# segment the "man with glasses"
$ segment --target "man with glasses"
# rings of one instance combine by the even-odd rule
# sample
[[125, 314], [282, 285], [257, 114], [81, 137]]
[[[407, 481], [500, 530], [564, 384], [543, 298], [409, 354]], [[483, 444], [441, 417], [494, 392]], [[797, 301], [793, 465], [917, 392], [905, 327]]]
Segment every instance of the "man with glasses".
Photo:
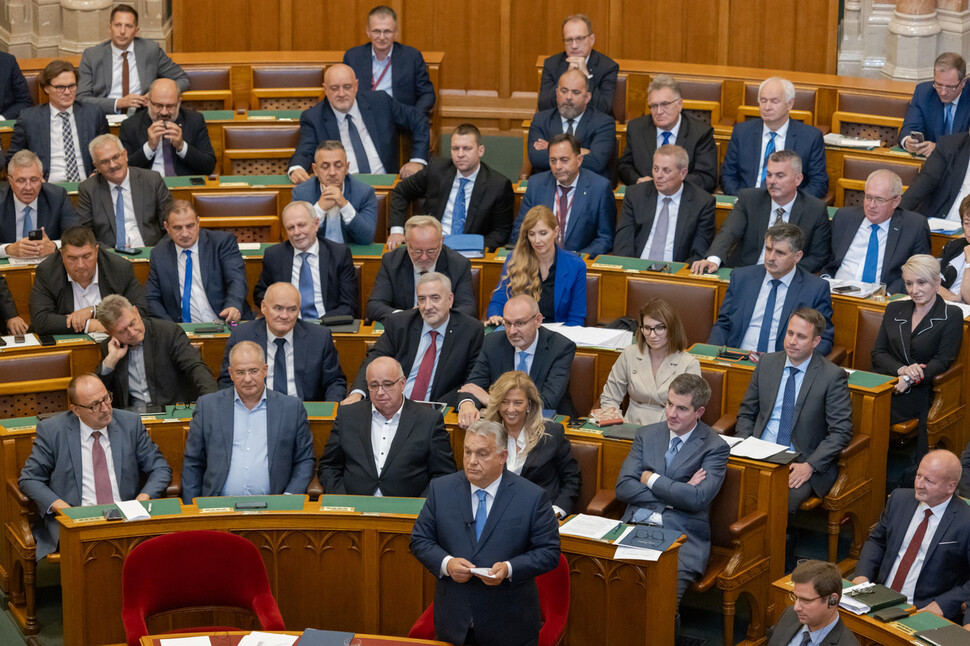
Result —
[[189, 505], [198, 496], [235, 496], [292, 494], [304, 495], [312, 477], [314, 462], [313, 441], [305, 408], [301, 400], [266, 387], [267, 365], [263, 349], [254, 342], [244, 341], [235, 345], [229, 353], [229, 373], [233, 386], [199, 397], [186, 441], [181, 478], [183, 501]]
[[96, 374], [83, 374], [73, 378], [67, 388], [68, 410], [38, 423], [32, 450], [20, 474], [19, 487], [37, 506], [41, 522], [31, 527], [36, 543], [36, 558], [40, 560], [57, 549], [59, 530], [56, 511], [68, 507], [98, 505], [130, 500], [148, 500], [161, 497], [171, 480], [172, 470], [148, 434], [137, 413], [113, 409], [111, 395]]
[[103, 111], [96, 105], [83, 103], [76, 100], [78, 71], [69, 61], [55, 60], [47, 64], [40, 77], [40, 82], [50, 102], [23, 110], [16, 122], [7, 157], [7, 161], [20, 150], [28, 149], [39, 157], [44, 171], [44, 180], [51, 182], [81, 182], [96, 170], [87, 146], [95, 137], [109, 133], [109, 128]]
[[794, 605], [785, 609], [771, 633], [767, 646], [781, 646], [815, 644], [830, 646], [859, 646], [858, 640], [840, 619], [839, 604], [842, 594], [842, 574], [835, 564], [816, 560], [806, 560], [793, 569], [791, 577], [793, 588], [789, 596]]
[[588, 86], [592, 95], [590, 107], [599, 112], [613, 117], [613, 103], [619, 69], [618, 64], [608, 57], [593, 49], [595, 38], [590, 18], [582, 14], [574, 14], [565, 18], [562, 24], [562, 35], [565, 51], [546, 59], [543, 64], [537, 110], [541, 111], [556, 107], [556, 89], [558, 79], [568, 70], [579, 70], [588, 80]]
[[9, 159], [7, 182], [0, 183], [0, 257], [33, 258], [46, 257], [57, 250], [62, 233], [78, 223], [74, 207], [66, 190], [62, 187], [43, 181], [43, 167], [39, 158], [30, 150], [21, 150]]
[[[934, 61], [933, 81], [927, 81], [917, 84], [899, 132], [900, 145], [913, 154], [928, 156], [934, 149], [942, 136], [967, 132], [970, 127], [970, 88], [966, 81], [966, 62], [960, 54], [953, 52], [943, 52]], [[922, 136], [913, 136], [916, 131]]]
[[445, 428], [442, 414], [435, 409], [412, 401], [404, 396], [406, 378], [400, 365], [393, 357], [377, 357], [367, 366], [365, 379], [370, 399], [340, 406], [319, 464], [318, 476], [326, 494], [336, 494], [417, 497], [425, 497], [431, 479], [455, 472], [456, 467], [448, 433]]
[[155, 80], [149, 88], [147, 110], [140, 110], [123, 122], [119, 134], [128, 155], [130, 166], [151, 169], [166, 177], [181, 175], [208, 175], [215, 169], [216, 159], [210, 140], [204, 117], [196, 111], [181, 107], [181, 93], [175, 81], [165, 78]]

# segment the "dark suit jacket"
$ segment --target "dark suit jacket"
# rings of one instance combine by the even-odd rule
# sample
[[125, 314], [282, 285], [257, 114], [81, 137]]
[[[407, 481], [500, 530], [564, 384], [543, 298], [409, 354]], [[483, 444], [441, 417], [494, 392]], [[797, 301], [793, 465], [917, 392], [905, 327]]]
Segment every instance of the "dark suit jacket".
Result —
[[426, 495], [429, 482], [437, 477], [455, 472], [455, 463], [448, 433], [445, 429], [442, 415], [436, 410], [405, 398], [398, 428], [393, 439], [381, 472], [377, 472], [372, 444], [371, 429], [372, 403], [368, 400], [340, 406], [319, 464], [318, 476], [326, 494], [372, 495], [379, 487], [384, 496], [422, 497]]
[[[576, 187], [567, 198], [572, 204], [565, 232], [565, 249], [579, 253], [584, 253], [594, 256], [607, 253], [612, 249], [616, 217], [616, 205], [610, 181], [581, 167]], [[552, 209], [557, 198], [557, 181], [550, 171], [532, 176], [528, 181], [528, 186], [513, 227], [510, 242], [515, 244], [519, 235], [522, 221], [526, 213], [534, 206], [543, 205]]]
[[[755, 264], [763, 260], [764, 237], [768, 228], [774, 221], [771, 198], [765, 188], [742, 190], [734, 207], [715, 237], [707, 254], [721, 258], [723, 266], [735, 268]], [[799, 189], [788, 222], [799, 226], [805, 234], [804, 256], [798, 265], [812, 273], [818, 272], [829, 264], [832, 254], [832, 228], [828, 216], [827, 208], [824, 202]]]
[[952, 290], [959, 292], [960, 285], [955, 282], [955, 272], [947, 277], [947, 266], [958, 257], [962, 259], [958, 262], [965, 262], [963, 261], [965, 247], [970, 244], [965, 237], [958, 237], [950, 240], [946, 243], [941, 252], [939, 259], [943, 276], [942, 285]]
[[[173, 152], [173, 162], [176, 175], [209, 175], [214, 171], [216, 164], [216, 157], [211, 144], [204, 117], [199, 112], [183, 107], [179, 109], [178, 118], [174, 121], [182, 130], [183, 139], [188, 147], [184, 159]], [[147, 109], [138, 110], [121, 124], [119, 136], [128, 153], [130, 165], [151, 170], [154, 159], [147, 158], [144, 152], [144, 145], [148, 140], [147, 130], [153, 123]], [[162, 150], [156, 149], [156, 156], [162, 154]]]
[[[926, 81], [916, 85], [913, 96], [907, 109], [898, 137], [900, 142], [913, 131], [922, 132], [926, 141], [938, 142], [944, 134], [944, 124], [945, 110], [942, 102], [931, 81]], [[953, 116], [952, 133], [966, 133], [970, 127], [970, 84], [965, 84], [961, 93], [959, 102]]]
[[12, 318], [18, 316], [17, 308], [5, 279], [0, 273], [0, 323], [3, 326], [0, 329], [3, 333], [7, 332], [6, 324]]
[[[963, 497], [970, 497], [970, 443], [969, 443], [964, 449], [960, 457], [962, 469], [962, 476], [957, 494]], [[970, 623], [969, 621], [965, 623]]]
[[[359, 310], [358, 285], [350, 251], [345, 245], [325, 239], [323, 231], [318, 230], [319, 251], [318, 264], [323, 303], [326, 309], [326, 315], [351, 315], [357, 317]], [[261, 305], [265, 292], [272, 283], [291, 281], [295, 250], [291, 242], [287, 241], [267, 248], [264, 255], [261, 274], [253, 292], [254, 302], [258, 309]]]
[[[432, 401], [444, 402], [454, 407], [457, 403], [457, 389], [467, 383], [469, 372], [481, 348], [484, 336], [482, 321], [452, 309], [443, 339], [439, 340], [441, 349], [437, 366], [427, 399]], [[409, 375], [416, 361], [422, 361], [416, 355], [424, 322], [417, 308], [413, 308], [389, 315], [384, 322], [384, 332], [369, 351], [357, 374], [351, 390], [361, 390], [367, 397], [366, 369], [370, 362], [379, 357], [392, 357], [400, 363], [405, 376]]]
[[[682, 445], [668, 468], [665, 463], [665, 454], [669, 446], [670, 432], [666, 422], [644, 426], [637, 430], [630, 452], [622, 464], [616, 487], [617, 500], [629, 503], [623, 515], [624, 522], [631, 519], [637, 507], [662, 514], [665, 528], [684, 532], [688, 539], [680, 550], [678, 560], [678, 574], [697, 579], [706, 569], [710, 548], [710, 535], [709, 508], [724, 479], [730, 450], [727, 444], [707, 425], [699, 421], [687, 441]], [[639, 480], [644, 470], [649, 470], [661, 476], [650, 489]], [[696, 487], [687, 483], [691, 477], [701, 467], [707, 472], [706, 479]]]
[[[393, 251], [383, 254], [379, 271], [366, 306], [366, 319], [383, 322], [395, 310], [406, 310], [415, 306], [415, 290], [414, 267], [406, 248], [404, 244]], [[445, 274], [451, 280], [454, 297], [453, 309], [472, 317], [478, 318], [477, 302], [473, 292], [470, 261], [459, 253], [447, 247], [443, 246], [433, 271]]]
[[[341, 219], [340, 224], [345, 243], [362, 245], [371, 244], [374, 240], [377, 223], [377, 211], [378, 207], [375, 191], [373, 187], [348, 174], [345, 178], [342, 194], [355, 210], [356, 215], [348, 225]], [[308, 180], [292, 188], [292, 201], [305, 201], [315, 205], [319, 200], [321, 193], [321, 186], [319, 180], [314, 176]], [[326, 224], [322, 219], [319, 224], [321, 233], [326, 233]]]
[[[44, 180], [49, 179], [51, 162], [51, 105], [46, 103], [23, 110], [15, 125], [7, 155], [8, 160], [17, 152], [26, 148], [34, 153], [42, 160]], [[76, 102], [73, 106], [74, 121], [81, 153], [80, 163], [84, 166], [77, 168], [82, 180], [90, 175], [95, 170], [88, 146], [91, 141], [98, 136], [109, 132], [109, 127], [104, 114], [98, 106]]]
[[[687, 181], [709, 193], [713, 193], [717, 186], [717, 151], [712, 127], [685, 113], [681, 113], [681, 120], [675, 144], [685, 149], [689, 159]], [[620, 181], [628, 185], [634, 185], [641, 176], [652, 176], [653, 158], [657, 148], [657, 129], [650, 114], [632, 120], [627, 125], [627, 137], [625, 150], [620, 158], [618, 169]]]
[[[145, 317], [144, 357], [145, 368], [151, 403], [158, 405], [168, 405], [180, 402], [193, 402], [200, 396], [219, 390], [216, 382], [198, 350], [191, 345], [184, 331], [176, 324], [166, 320]], [[129, 355], [125, 354], [112, 371], [105, 374], [102, 363], [98, 365], [97, 373], [113, 396], [115, 408], [126, 408], [131, 406], [129, 383]], [[109, 338], [100, 343], [102, 360], [108, 353]]]
[[[400, 167], [399, 158], [398, 131], [410, 133], [412, 140], [412, 158], [428, 159], [430, 148], [430, 128], [427, 117], [420, 111], [393, 99], [384, 92], [373, 92], [359, 90], [356, 97], [357, 104], [367, 130], [373, 142], [386, 173], [397, 173]], [[324, 140], [340, 140], [338, 121], [326, 98], [301, 114], [300, 121], [300, 136], [296, 150], [289, 163], [289, 167], [300, 166], [309, 172], [317, 145]]]
[[[72, 202], [66, 190], [59, 186], [44, 182], [41, 187], [37, 200], [37, 211], [31, 214], [35, 228], [44, 228], [48, 237], [53, 240], [59, 239], [65, 230], [78, 224], [77, 216]], [[14, 195], [8, 182], [1, 182], [0, 187], [0, 235], [0, 243], [12, 243], [22, 238], [21, 231], [17, 231]]]
[[559, 507], [568, 515], [573, 513], [573, 509], [581, 487], [581, 474], [578, 464], [572, 455], [570, 441], [565, 437], [563, 425], [549, 421], [545, 421], [545, 434], [534, 448], [529, 453], [521, 470], [521, 476], [543, 488], [554, 506]]
[[[610, 163], [614, 159], [616, 146], [616, 123], [611, 117], [588, 107], [575, 126], [575, 134], [582, 147], [590, 151], [583, 156], [581, 167], [610, 179]], [[548, 142], [556, 135], [564, 132], [558, 107], [538, 112], [532, 118], [528, 136], [527, 148], [529, 161], [532, 167], [532, 174], [550, 170], [549, 155], [548, 150], [535, 150], [534, 143], [540, 138]]]
[[[763, 265], [753, 265], [732, 270], [728, 289], [707, 343], [739, 348], [751, 322], [757, 299], [766, 271]], [[828, 282], [811, 274], [798, 265], [790, 286], [787, 291], [780, 318], [775, 347], [768, 350], [772, 352], [784, 350], [784, 342], [788, 319], [796, 309], [807, 307], [815, 309], [825, 317], [826, 326], [816, 350], [823, 357], [833, 349], [834, 329], [832, 322], [833, 310]]]
[[[901, 273], [901, 266], [914, 254], [931, 254], [930, 232], [926, 219], [916, 213], [904, 210], [900, 205], [895, 211], [890, 220], [890, 225], [884, 254], [882, 271], [879, 281], [885, 283], [890, 293], [906, 293]], [[822, 273], [834, 276], [842, 263], [860, 226], [868, 223], [862, 207], [841, 207], [835, 214], [832, 220], [832, 246], [833, 256], [830, 263], [822, 269]]]
[[[725, 194], [738, 196], [741, 189], [755, 187], [762, 158], [761, 153], [762, 133], [764, 125], [760, 118], [753, 118], [734, 125], [731, 137], [721, 168], [721, 185]], [[803, 170], [803, 180], [799, 188], [817, 198], [825, 197], [828, 187], [824, 141], [821, 132], [816, 128], [794, 119], [789, 120], [784, 149], [796, 152], [802, 160]]]
[[[929, 545], [914, 591], [913, 604], [918, 608], [935, 601], [949, 620], [958, 621], [962, 617], [961, 604], [970, 597], [970, 506], [954, 494], [947, 506]], [[904, 536], [918, 505], [913, 489], [900, 488], [892, 492], [878, 522], [863, 546], [853, 577], [864, 576], [875, 583], [888, 584], [887, 579], [901, 547]]]
[[[226, 307], [236, 307], [244, 316], [250, 313], [246, 298], [247, 285], [245, 267], [235, 236], [229, 232], [200, 228], [198, 243], [198, 256], [193, 258], [194, 271], [200, 271], [205, 293], [211, 307], [217, 315]], [[151, 251], [149, 275], [146, 285], [146, 295], [151, 316], [182, 323], [181, 299], [182, 295], [179, 287], [178, 264], [177, 256], [181, 251], [166, 234]]]
[[[767, 646], [786, 646], [804, 626], [799, 621], [793, 607], [788, 607], [784, 611], [771, 633]], [[859, 642], [852, 632], [845, 626], [839, 617], [836, 623], [820, 646], [859, 646]]]
[[[927, 217], [945, 218], [956, 200], [965, 177], [970, 159], [970, 133], [964, 131], [957, 134], [940, 137], [934, 150], [926, 160], [918, 175], [909, 186], [903, 195], [898, 208], [916, 212]], [[970, 99], [965, 107], [961, 102], [961, 107], [970, 111]]]
[[[111, 40], [87, 48], [83, 52], [78, 70], [80, 76], [76, 99], [83, 102], [96, 104], [107, 114], [115, 113], [114, 99], [107, 98], [112, 86], [112, 79]], [[189, 88], [189, 78], [179, 65], [175, 64], [154, 41], [136, 37], [134, 41], [135, 60], [141, 88], [130, 87], [131, 92], [143, 94], [147, 92], [151, 83], [158, 78], [168, 78], [175, 81], [181, 93]]]
[[[294, 330], [294, 368], [297, 396], [304, 401], [341, 401], [346, 395], [346, 380], [340, 367], [338, 355], [328, 328], [301, 320], [297, 320]], [[267, 327], [264, 320], [258, 320], [243, 323], [234, 328], [227, 341], [219, 379], [220, 387], [231, 387], [232, 381], [229, 375], [229, 352], [234, 345], [242, 341], [252, 341], [260, 345], [265, 352], [267, 348]]]
[[[715, 235], [715, 200], [713, 196], [693, 184], [684, 182], [675, 231], [673, 261], [690, 263], [703, 257]], [[612, 254], [630, 257], [640, 257], [654, 225], [659, 195], [653, 181], [627, 186], [617, 228]]]
[[[66, 317], [75, 311], [73, 292], [60, 253], [54, 253], [37, 265], [35, 277], [29, 300], [29, 307], [32, 330], [38, 334], [70, 334], [66, 322]], [[99, 289], [102, 298], [111, 294], [119, 294], [127, 298], [139, 311], [143, 317], [149, 315], [144, 290], [136, 278], [131, 263], [108, 249], [100, 247], [97, 258]]]
[[[388, 72], [391, 76], [391, 85], [394, 99], [406, 105], [414, 107], [424, 113], [430, 114], [435, 103], [435, 91], [428, 74], [426, 64], [420, 51], [412, 47], [394, 41], [391, 53], [391, 68]], [[372, 45], [368, 43], [348, 49], [343, 56], [343, 63], [349, 65], [354, 71], [362, 89], [369, 89], [374, 79], [372, 72]]]
[[33, 103], [25, 78], [22, 73], [15, 57], [11, 54], [2, 51], [0, 55], [0, 114], [7, 120], [17, 119], [22, 110], [30, 107]]
[[[186, 442], [181, 478], [183, 502], [190, 504], [193, 498], [201, 496], [219, 496], [224, 488], [231, 462], [234, 427], [233, 411], [235, 388], [229, 387], [201, 397], [197, 401]], [[267, 459], [271, 494], [289, 494], [304, 495], [312, 477], [314, 464], [313, 442], [304, 405], [299, 398], [287, 396], [267, 388], [265, 392], [266, 400]]]
[[[64, 412], [38, 423], [32, 451], [20, 473], [19, 486], [22, 492], [36, 503], [42, 523], [32, 527], [36, 543], [36, 558], [40, 560], [57, 549], [59, 530], [56, 512], [47, 513], [54, 501], [61, 499], [72, 506], [80, 506], [82, 501], [81, 443], [79, 420], [73, 413]], [[114, 409], [112, 421], [106, 427], [119, 494], [122, 500], [130, 500], [143, 493], [152, 498], [160, 498], [171, 480], [172, 470], [141, 422], [138, 414], [122, 410]], [[148, 475], [142, 485], [141, 473]]]
[[[482, 162], [470, 196], [463, 232], [454, 232], [483, 235], [485, 247], [494, 249], [507, 243], [512, 228], [514, 196], [510, 180]], [[404, 227], [409, 204], [423, 197], [424, 203], [420, 213], [429, 214], [442, 221], [457, 171], [450, 158], [435, 158], [424, 169], [397, 183], [390, 195], [389, 222], [391, 227]]]
[[[548, 497], [540, 487], [506, 470], [504, 472], [480, 538], [476, 540], [470, 485], [463, 471], [432, 481], [426, 501], [413, 527], [410, 545], [411, 552], [436, 578], [434, 620], [437, 639], [460, 645], [473, 622], [478, 641], [483, 644], [500, 644], [520, 646], [536, 643], [542, 623], [535, 577], [556, 568], [560, 557], [558, 527]], [[489, 567], [494, 563], [508, 561], [512, 567], [512, 577], [503, 581], [496, 587], [486, 586], [477, 576], [460, 585], [447, 576], [438, 578], [444, 556], [466, 559], [478, 566]]]
[[[809, 462], [816, 470], [809, 480], [815, 495], [821, 497], [828, 493], [838, 476], [838, 460], [840, 452], [852, 440], [852, 407], [845, 370], [833, 364], [816, 352], [812, 357], [802, 381], [795, 404], [791, 443], [801, 455], [797, 460]], [[781, 351], [762, 355], [752, 377], [737, 414], [737, 437], [761, 437], [770, 418], [785, 374], [786, 353]]]
[[[161, 176], [153, 171], [129, 166], [128, 171], [132, 196], [132, 201], [138, 226], [145, 246], [154, 246], [165, 233], [162, 224], [164, 210], [172, 198], [170, 193]], [[116, 192], [111, 184], [99, 173], [81, 182], [78, 188], [77, 212], [81, 224], [94, 230], [99, 243], [111, 247], [116, 246], [116, 233], [115, 210]]]
[[[555, 259], [554, 289], [554, 317], [543, 322], [560, 322], [569, 325], [585, 325], [587, 312], [586, 281], [587, 274], [585, 262], [574, 253], [557, 248]], [[507, 271], [513, 254], [509, 253], [505, 260], [499, 282], [493, 294], [485, 317], [502, 316], [505, 305], [509, 298], [508, 290], [509, 282]]]
[[[619, 69], [618, 64], [608, 57], [592, 49], [587, 62], [587, 68], [591, 76], [588, 83], [592, 96], [589, 106], [602, 113], [613, 116], [613, 103]], [[548, 57], [544, 62], [540, 82], [540, 88], [537, 108], [539, 111], [557, 107], [555, 92], [559, 77], [568, 70], [567, 56], [564, 51], [556, 55]]]

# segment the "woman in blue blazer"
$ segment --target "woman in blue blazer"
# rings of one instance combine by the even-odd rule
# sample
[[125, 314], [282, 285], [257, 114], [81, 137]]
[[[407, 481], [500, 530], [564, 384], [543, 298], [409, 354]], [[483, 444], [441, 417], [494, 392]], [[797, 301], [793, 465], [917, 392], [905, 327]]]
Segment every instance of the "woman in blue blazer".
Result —
[[586, 264], [580, 257], [560, 247], [559, 243], [560, 231], [556, 217], [547, 206], [536, 206], [529, 210], [523, 219], [520, 235], [514, 249], [507, 257], [499, 283], [495, 290], [487, 311], [487, 324], [500, 325], [505, 304], [509, 297], [520, 294], [529, 294], [537, 301], [544, 322], [562, 322], [568, 325], [585, 325], [586, 313]]

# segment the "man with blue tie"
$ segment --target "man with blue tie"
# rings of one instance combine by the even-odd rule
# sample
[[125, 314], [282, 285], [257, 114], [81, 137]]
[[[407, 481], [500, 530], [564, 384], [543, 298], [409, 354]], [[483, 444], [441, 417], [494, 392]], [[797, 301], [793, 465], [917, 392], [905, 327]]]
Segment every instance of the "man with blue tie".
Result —
[[[30, 150], [21, 150], [10, 158], [8, 168], [8, 181], [0, 184], [0, 257], [33, 258], [45, 257], [57, 251], [62, 233], [77, 224], [77, 216], [70, 198], [64, 188], [44, 181], [41, 160]], [[36, 239], [31, 239], [30, 232], [41, 229], [41, 235]]]
[[[966, 81], [966, 62], [960, 54], [953, 52], [943, 52], [935, 59], [933, 80], [917, 84], [899, 132], [900, 145], [911, 153], [926, 156], [931, 153], [942, 136], [966, 132], [970, 126], [970, 85]], [[922, 133], [922, 138], [912, 136], [914, 132]]]

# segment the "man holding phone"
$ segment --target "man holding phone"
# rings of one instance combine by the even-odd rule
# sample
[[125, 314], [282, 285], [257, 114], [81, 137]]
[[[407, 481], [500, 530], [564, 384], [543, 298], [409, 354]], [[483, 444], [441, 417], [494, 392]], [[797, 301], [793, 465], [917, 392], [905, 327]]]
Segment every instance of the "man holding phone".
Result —
[[970, 122], [970, 86], [966, 81], [966, 63], [962, 56], [953, 52], [944, 52], [935, 59], [933, 80], [919, 83], [916, 87], [899, 132], [900, 145], [911, 153], [926, 156], [933, 152], [941, 136], [967, 132]]
[[78, 223], [75, 210], [66, 190], [59, 186], [44, 182], [42, 163], [35, 153], [22, 149], [11, 157], [8, 167], [8, 181], [0, 183], [0, 257], [31, 258], [43, 258], [55, 252], [62, 232]]

